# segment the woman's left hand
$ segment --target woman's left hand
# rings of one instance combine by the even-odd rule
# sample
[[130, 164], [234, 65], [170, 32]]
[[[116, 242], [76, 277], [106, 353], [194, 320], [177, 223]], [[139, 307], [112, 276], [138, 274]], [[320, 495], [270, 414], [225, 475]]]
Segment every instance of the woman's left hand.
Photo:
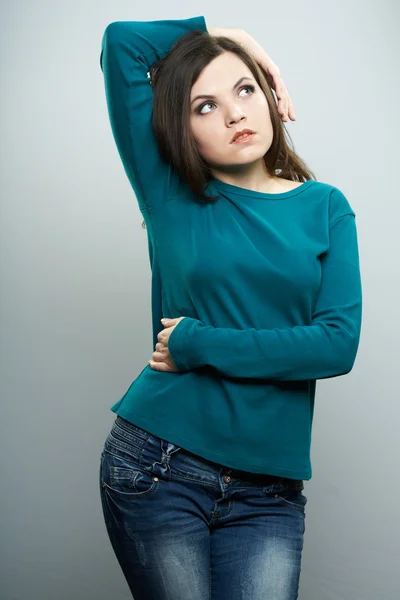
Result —
[[166, 372], [180, 372], [173, 361], [168, 348], [168, 340], [174, 329], [181, 320], [186, 317], [178, 317], [180, 318], [168, 319], [162, 325], [166, 328], [158, 333], [157, 339], [156, 350], [152, 356], [152, 360], [149, 361], [150, 367], [154, 370]]

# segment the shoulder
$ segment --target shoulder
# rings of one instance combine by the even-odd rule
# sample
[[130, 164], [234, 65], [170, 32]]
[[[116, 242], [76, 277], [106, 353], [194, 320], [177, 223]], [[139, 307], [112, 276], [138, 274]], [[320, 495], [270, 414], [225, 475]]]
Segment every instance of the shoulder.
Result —
[[337, 219], [343, 216], [348, 215], [355, 216], [355, 213], [345, 193], [337, 187], [331, 184], [325, 182], [315, 181], [314, 190], [319, 190], [324, 199], [327, 204], [327, 209], [329, 213], [329, 222], [332, 224]]

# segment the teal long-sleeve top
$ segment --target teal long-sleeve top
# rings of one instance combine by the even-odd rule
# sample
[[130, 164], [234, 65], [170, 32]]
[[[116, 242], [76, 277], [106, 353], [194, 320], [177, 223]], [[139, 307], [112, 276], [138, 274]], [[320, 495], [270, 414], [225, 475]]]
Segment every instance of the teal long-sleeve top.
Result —
[[149, 77], [150, 65], [166, 55], [178, 37], [191, 30], [207, 31], [205, 19], [201, 16], [187, 19], [144, 22], [112, 22], [103, 34], [100, 60], [111, 127], [119, 155], [146, 224], [151, 272], [151, 292], [153, 352], [162, 326], [160, 319], [183, 317], [169, 337], [169, 351], [180, 372], [159, 372], [147, 365], [133, 381], [122, 398], [110, 408], [113, 412], [151, 433], [204, 458], [235, 469], [299, 479], [311, 479], [311, 436], [317, 380], [345, 375], [352, 369], [359, 345], [362, 310], [362, 295], [355, 214], [343, 192], [331, 184], [309, 180], [289, 192], [277, 194], [256, 192], [211, 178], [206, 192], [220, 197], [215, 204], [196, 202], [190, 189], [160, 156], [152, 128], [153, 91]]

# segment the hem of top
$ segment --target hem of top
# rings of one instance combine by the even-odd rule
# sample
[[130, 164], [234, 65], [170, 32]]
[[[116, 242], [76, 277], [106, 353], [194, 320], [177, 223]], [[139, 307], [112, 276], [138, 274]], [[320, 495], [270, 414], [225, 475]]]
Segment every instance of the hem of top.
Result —
[[311, 184], [318, 183], [318, 181], [312, 179], [308, 180], [301, 185], [289, 191], [280, 193], [274, 193], [260, 192], [253, 190], [251, 190], [230, 184], [217, 179], [213, 179], [209, 181], [217, 190], [226, 191], [233, 194], [266, 200], [280, 200], [292, 197], [304, 192], [311, 187]]
[[[294, 479], [310, 480], [313, 474], [307, 469], [303, 472], [290, 470], [272, 466], [268, 463], [256, 464], [251, 464], [238, 461], [236, 466], [226, 463], [224, 457], [221, 455], [194, 445], [191, 441], [181, 436], [174, 436], [174, 440], [166, 440], [179, 446], [182, 444], [182, 448], [190, 452], [197, 453], [200, 458], [203, 457], [210, 461], [215, 462], [234, 469], [243, 470], [255, 473], [267, 474]], [[151, 434], [161, 438], [163, 437], [157, 433], [157, 425], [152, 421], [150, 422], [146, 419], [134, 415], [130, 412], [117, 407], [114, 411], [112, 406], [110, 409], [112, 412], [136, 425], [140, 426]], [[248, 469], [263, 469], [264, 470], [251, 471]]]

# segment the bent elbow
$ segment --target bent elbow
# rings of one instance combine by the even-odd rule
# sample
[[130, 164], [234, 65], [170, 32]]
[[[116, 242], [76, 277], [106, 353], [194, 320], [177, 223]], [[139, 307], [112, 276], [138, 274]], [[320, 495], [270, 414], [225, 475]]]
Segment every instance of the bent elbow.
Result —
[[354, 366], [356, 359], [358, 351], [360, 337], [359, 332], [352, 336], [350, 340], [347, 340], [346, 349], [342, 347], [339, 351], [340, 358], [339, 359], [340, 375], [345, 375], [351, 372]]

